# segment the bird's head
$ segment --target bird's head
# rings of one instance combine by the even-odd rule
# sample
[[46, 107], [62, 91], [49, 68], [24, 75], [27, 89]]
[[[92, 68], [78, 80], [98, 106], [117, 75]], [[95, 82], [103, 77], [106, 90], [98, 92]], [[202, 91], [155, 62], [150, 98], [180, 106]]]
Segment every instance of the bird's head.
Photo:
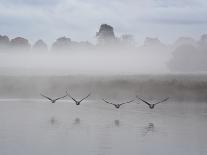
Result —
[[115, 104], [115, 106], [117, 109], [120, 108], [120, 104]]
[[80, 102], [76, 102], [76, 105], [80, 105]]
[[156, 104], [151, 104], [150, 107], [150, 109], [154, 109], [155, 105]]

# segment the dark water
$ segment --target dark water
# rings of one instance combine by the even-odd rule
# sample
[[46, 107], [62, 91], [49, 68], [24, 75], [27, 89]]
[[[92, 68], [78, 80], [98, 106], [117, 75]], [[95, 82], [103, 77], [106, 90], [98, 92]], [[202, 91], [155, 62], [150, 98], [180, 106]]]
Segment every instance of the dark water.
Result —
[[73, 102], [66, 100], [60, 101], [55, 104], [51, 104], [44, 100], [0, 100], [0, 155], [55, 155], [59, 154], [82, 155], [145, 155], [203, 155], [207, 154], [207, 133], [207, 103], [178, 103], [169, 101], [159, 105], [153, 110], [148, 109], [144, 104], [138, 104], [134, 103], [123, 106], [118, 110], [111, 106], [100, 101], [88, 101], [77, 107]]

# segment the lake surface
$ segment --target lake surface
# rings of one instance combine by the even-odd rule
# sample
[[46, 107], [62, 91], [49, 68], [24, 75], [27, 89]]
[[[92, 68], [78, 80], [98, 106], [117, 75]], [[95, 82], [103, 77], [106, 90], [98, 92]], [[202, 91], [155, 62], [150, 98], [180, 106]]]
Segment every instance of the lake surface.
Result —
[[178, 103], [170, 100], [157, 106], [152, 110], [142, 103], [138, 104], [135, 102], [127, 105], [123, 105], [120, 109], [116, 109], [112, 106], [100, 101], [89, 101], [83, 102], [80, 106], [76, 106], [71, 100], [63, 100], [59, 101], [55, 104], [50, 104], [47, 100], [17, 99], [2, 99], [0, 102], [0, 154], [3, 155], [88, 155], [175, 155], [207, 155], [207, 103]]

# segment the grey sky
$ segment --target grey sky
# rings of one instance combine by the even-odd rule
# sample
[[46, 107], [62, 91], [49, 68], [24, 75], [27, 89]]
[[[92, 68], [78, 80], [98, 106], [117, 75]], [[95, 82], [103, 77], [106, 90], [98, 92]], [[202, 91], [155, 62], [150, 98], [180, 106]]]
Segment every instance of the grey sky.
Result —
[[109, 1], [103, 0], [0, 0], [0, 34], [5, 35], [9, 35], [9, 37], [22, 36], [28, 38], [32, 42], [40, 38], [49, 43], [53, 42], [57, 37], [64, 36], [72, 37], [72, 40], [82, 41], [86, 40], [93, 41], [95, 40], [95, 34], [101, 23], [108, 23], [114, 27], [116, 35], [119, 36], [126, 33], [133, 34], [140, 45], [146, 36], [154, 37], [159, 37], [162, 42], [173, 42], [178, 36], [189, 36], [197, 39], [201, 34], [206, 33], [207, 21], [206, 15], [207, 15], [207, 0], [126, 0], [113, 0]]

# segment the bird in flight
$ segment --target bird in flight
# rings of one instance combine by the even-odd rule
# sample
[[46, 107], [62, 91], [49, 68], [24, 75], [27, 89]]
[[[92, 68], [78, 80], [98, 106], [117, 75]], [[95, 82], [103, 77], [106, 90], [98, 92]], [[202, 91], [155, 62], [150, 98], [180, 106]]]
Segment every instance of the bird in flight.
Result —
[[91, 94], [90, 92], [87, 96], [80, 100], [77, 100], [71, 96], [68, 92], [67, 90], [66, 93], [76, 104], [76, 105], [80, 105], [80, 103], [91, 95]]
[[42, 94], [39, 94], [42, 96], [47, 99], [51, 101], [51, 103], [54, 103], [58, 100], [66, 97], [67, 95], [54, 99], [53, 99]]
[[120, 107], [121, 106], [125, 104], [133, 102], [135, 100], [133, 100], [126, 102], [118, 104], [114, 104], [114, 103], [106, 101], [107, 100], [103, 99], [102, 100], [107, 103], [115, 106], [115, 108], [119, 109]]
[[167, 101], [169, 98], [169, 97], [158, 102], [154, 103], [153, 104], [148, 102], [137, 96], [136, 96], [138, 99], [142, 101], [148, 105], [150, 109], [154, 109], [155, 108], [155, 104], [156, 105], [163, 102]]

